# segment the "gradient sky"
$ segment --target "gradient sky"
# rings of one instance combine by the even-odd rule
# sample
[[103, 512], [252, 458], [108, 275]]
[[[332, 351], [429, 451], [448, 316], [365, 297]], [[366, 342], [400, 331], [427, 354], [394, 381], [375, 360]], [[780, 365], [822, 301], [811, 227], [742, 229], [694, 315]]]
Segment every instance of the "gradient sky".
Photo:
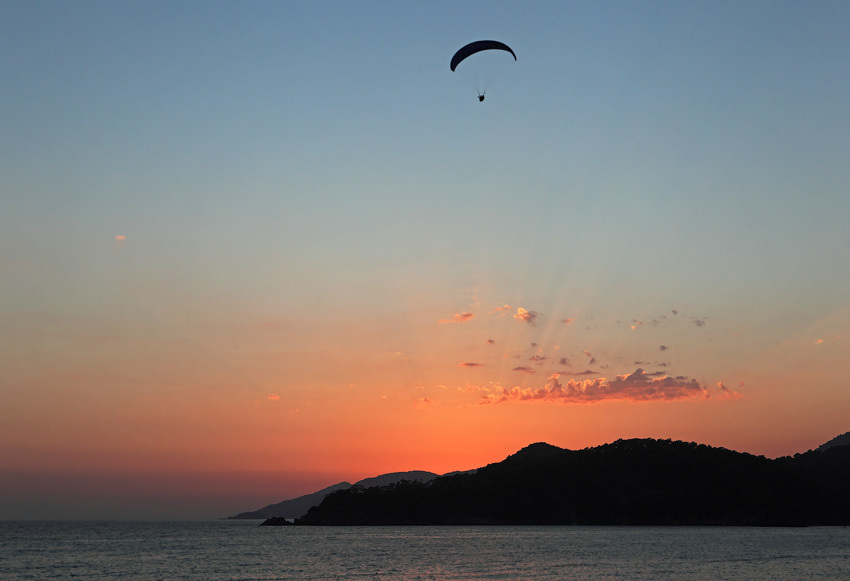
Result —
[[[653, 2], [64, 2], [0, 0], [0, 518], [215, 518], [383, 472], [418, 469], [440, 473], [492, 463], [537, 440], [575, 449], [631, 437], [674, 438], [775, 457], [806, 451], [850, 429], [850, 2]], [[487, 37], [507, 42], [519, 57], [505, 65], [481, 104], [467, 78], [449, 71], [450, 56], [465, 43]]]

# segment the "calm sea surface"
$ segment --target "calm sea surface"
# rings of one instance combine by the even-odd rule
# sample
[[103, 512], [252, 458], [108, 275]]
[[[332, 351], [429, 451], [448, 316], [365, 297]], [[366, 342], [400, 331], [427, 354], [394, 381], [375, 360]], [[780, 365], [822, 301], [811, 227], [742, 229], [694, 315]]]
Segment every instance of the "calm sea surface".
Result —
[[748, 580], [757, 579], [850, 579], [850, 528], [618, 527], [258, 527], [258, 521], [211, 521], [207, 522], [0, 522], [0, 579], [7, 581], [26, 579], [264, 580], [275, 579], [390, 579], [394, 580], [523, 579], [533, 580], [672, 579]]

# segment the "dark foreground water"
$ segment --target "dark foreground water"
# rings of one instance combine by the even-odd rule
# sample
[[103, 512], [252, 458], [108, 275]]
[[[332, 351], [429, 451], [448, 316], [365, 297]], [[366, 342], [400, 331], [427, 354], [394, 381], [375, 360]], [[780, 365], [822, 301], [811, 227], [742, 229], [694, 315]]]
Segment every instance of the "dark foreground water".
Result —
[[345, 579], [393, 580], [520, 579], [537, 580], [666, 579], [747, 580], [850, 579], [850, 528], [616, 527], [258, 527], [258, 521], [213, 521], [205, 522], [0, 522], [0, 579], [7, 581], [26, 579], [264, 580]]

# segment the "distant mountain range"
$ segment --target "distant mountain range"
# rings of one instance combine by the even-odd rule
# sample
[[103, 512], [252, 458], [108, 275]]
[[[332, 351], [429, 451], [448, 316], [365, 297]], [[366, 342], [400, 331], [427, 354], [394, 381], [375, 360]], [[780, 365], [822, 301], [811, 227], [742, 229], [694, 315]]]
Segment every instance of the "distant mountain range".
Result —
[[405, 480], [424, 482], [429, 482], [439, 475], [425, 471], [410, 471], [408, 472], [394, 472], [360, 480], [353, 485], [344, 481], [310, 494], [268, 505], [254, 511], [244, 512], [227, 518], [230, 519], [267, 519], [277, 517], [292, 519], [305, 515], [310, 508], [319, 504], [329, 494], [338, 490], [344, 490], [356, 486], [368, 488], [386, 486]]
[[[300, 525], [499, 524], [734, 525], [784, 526], [850, 524], [850, 432], [804, 454], [774, 459], [681, 441], [646, 439], [623, 440], [574, 452], [544, 443], [532, 444], [502, 461], [472, 471], [441, 476], [427, 472], [392, 473], [350, 485], [344, 482], [305, 496], [230, 518], [260, 518], [285, 517]], [[289, 521], [279, 518], [266, 524], [285, 524]]]

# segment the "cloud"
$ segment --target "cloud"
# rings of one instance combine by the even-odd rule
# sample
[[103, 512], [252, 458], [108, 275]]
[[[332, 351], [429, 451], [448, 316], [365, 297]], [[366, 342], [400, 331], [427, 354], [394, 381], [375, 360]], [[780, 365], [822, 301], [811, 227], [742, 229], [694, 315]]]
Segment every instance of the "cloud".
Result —
[[692, 318], [692, 321], [694, 325], [698, 327], [702, 327], [706, 324], [706, 320], [704, 319]]
[[649, 401], [669, 401], [710, 397], [708, 388], [695, 379], [680, 376], [674, 377], [663, 375], [656, 377], [647, 374], [639, 367], [632, 374], [615, 376], [614, 380], [602, 377], [594, 379], [560, 381], [561, 374], [557, 373], [551, 375], [543, 387], [535, 388], [514, 387], [509, 389], [502, 388], [484, 395], [479, 403], [490, 404], [512, 401], [539, 401], [548, 403], [565, 404], [593, 403], [609, 400], [623, 400], [636, 402]]
[[494, 344], [495, 342], [495, 340], [493, 339], [488, 339], [486, 340], [487, 344]]
[[473, 312], [465, 311], [467, 312], [459, 313], [455, 314], [452, 319], [442, 319], [438, 321], [440, 324], [455, 323], [462, 323], [466, 322], [470, 320], [475, 316]]
[[281, 399], [279, 398], [281, 397], [277, 394], [273, 394], [273, 393], [267, 395], [267, 399], [274, 401]]
[[729, 388], [722, 382], [718, 382], [717, 386], [718, 390], [718, 396], [723, 399], [737, 399], [741, 397], [740, 393]]
[[669, 349], [669, 347], [665, 345], [660, 345], [659, 348], [660, 351], [665, 351]]
[[471, 362], [465, 362], [457, 364], [460, 367], [474, 368], [477, 367], [483, 367], [484, 365], [479, 363]]
[[512, 310], [511, 306], [507, 304], [502, 305], [504, 306], [499, 307], [495, 307], [491, 312], [491, 314], [496, 314], [496, 313], [504, 315], [505, 314]]
[[521, 366], [513, 368], [513, 371], [523, 372], [526, 373], [531, 374], [535, 373], [534, 370], [529, 367], [524, 366]]
[[122, 247], [126, 240], [126, 236], [124, 235], [119, 235], [121, 234], [114, 236], [114, 241], [113, 246], [114, 248], [118, 248]]
[[415, 399], [413, 403], [414, 408], [420, 409], [431, 406], [434, 402], [430, 399], [426, 397]]
[[529, 311], [522, 307], [518, 307], [516, 312], [513, 316], [514, 319], [527, 323], [535, 327], [537, 320], [540, 314], [534, 311]]
[[561, 323], [565, 325], [569, 325], [573, 323], [575, 319], [571, 318], [566, 318], [562, 320]]

